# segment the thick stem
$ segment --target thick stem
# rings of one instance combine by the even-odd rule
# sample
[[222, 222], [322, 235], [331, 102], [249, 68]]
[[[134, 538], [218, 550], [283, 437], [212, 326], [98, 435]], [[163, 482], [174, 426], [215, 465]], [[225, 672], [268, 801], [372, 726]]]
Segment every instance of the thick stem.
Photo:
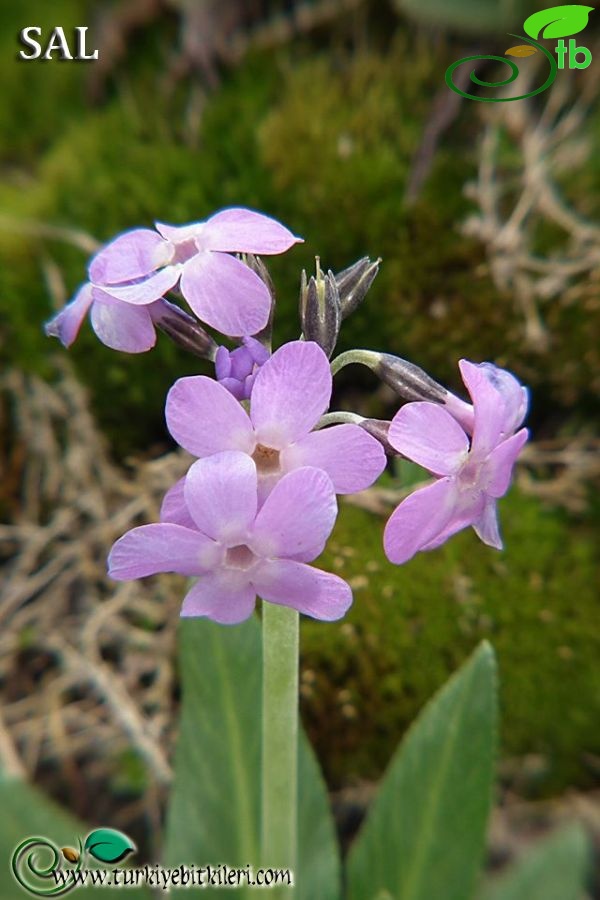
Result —
[[[297, 857], [297, 772], [299, 615], [294, 609], [264, 602], [262, 608], [263, 636], [263, 699], [262, 722], [262, 866], [272, 868], [288, 868], [294, 871]], [[291, 889], [283, 887], [271, 892], [272, 897], [287, 896]]]

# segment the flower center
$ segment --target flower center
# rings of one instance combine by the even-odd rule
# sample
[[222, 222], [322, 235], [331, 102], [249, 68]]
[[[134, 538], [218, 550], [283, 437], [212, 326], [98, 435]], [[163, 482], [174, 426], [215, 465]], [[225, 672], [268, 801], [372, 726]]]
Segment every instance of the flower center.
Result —
[[279, 451], [262, 445], [258, 444], [252, 456], [257, 468], [259, 474], [271, 474], [279, 471], [280, 467]]
[[482, 476], [482, 464], [481, 460], [467, 457], [467, 461], [463, 465], [459, 474], [459, 483], [462, 490], [469, 491], [473, 489], [482, 489], [483, 485], [481, 484]]
[[189, 238], [178, 242], [174, 243], [174, 253], [172, 261], [174, 263], [184, 263], [198, 253], [198, 248], [194, 238]]
[[227, 550], [226, 557], [226, 565], [231, 568], [245, 570], [251, 567], [256, 560], [255, 554], [245, 545], [237, 545]]

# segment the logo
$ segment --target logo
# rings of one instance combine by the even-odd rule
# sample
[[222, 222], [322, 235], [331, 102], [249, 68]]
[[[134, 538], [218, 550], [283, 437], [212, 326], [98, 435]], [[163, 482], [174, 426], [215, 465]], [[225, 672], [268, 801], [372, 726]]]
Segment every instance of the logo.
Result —
[[[525, 20], [523, 28], [527, 36], [509, 35], [527, 43], [512, 46], [505, 52], [505, 56], [489, 55], [478, 55], [466, 57], [455, 62], [448, 67], [445, 74], [446, 83], [451, 90], [465, 98], [483, 102], [508, 102], [532, 97], [544, 91], [552, 85], [559, 69], [586, 69], [592, 61], [592, 53], [586, 46], [579, 46], [572, 36], [584, 30], [588, 23], [589, 14], [595, 7], [580, 5], [565, 5], [542, 10], [533, 14]], [[519, 74], [518, 65], [506, 56], [521, 58], [529, 57], [538, 52], [544, 53], [549, 65], [548, 77], [540, 87], [518, 96], [496, 97], [478, 95], [466, 92], [453, 81], [456, 69], [463, 64], [479, 60], [492, 60], [503, 63], [509, 67], [511, 73], [506, 79], [495, 82], [491, 82], [480, 79], [472, 69], [469, 76], [472, 83], [484, 88], [503, 87], [515, 81]], [[560, 39], [554, 48], [555, 57], [552, 51], [538, 42], [539, 37], [547, 39]], [[568, 45], [563, 38], [570, 37]]]
[[[85, 862], [94, 860], [103, 864], [116, 865], [137, 849], [132, 841], [124, 834], [116, 830], [101, 827], [89, 833], [84, 841], [78, 838], [78, 849], [67, 847], [60, 848], [46, 837], [30, 837], [21, 842], [14, 850], [11, 860], [12, 872], [19, 885], [34, 896], [43, 897], [51, 897], [65, 894], [83, 882], [78, 876]], [[68, 865], [62, 868], [65, 861]]]

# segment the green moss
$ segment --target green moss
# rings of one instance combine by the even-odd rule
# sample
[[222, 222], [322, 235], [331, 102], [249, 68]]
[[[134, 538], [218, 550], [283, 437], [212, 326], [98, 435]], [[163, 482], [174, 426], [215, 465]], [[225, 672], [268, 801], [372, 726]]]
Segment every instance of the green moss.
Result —
[[[52, 312], [44, 275], [44, 263], [50, 260], [58, 267], [69, 295], [85, 279], [87, 255], [70, 244], [20, 233], [18, 224], [24, 220], [82, 230], [102, 241], [134, 225], [150, 225], [156, 219], [178, 222], [202, 218], [220, 206], [235, 203], [269, 209], [269, 178], [251, 152], [256, 115], [275, 79], [268, 76], [256, 79], [255, 63], [249, 63], [243, 74], [233, 77], [227, 87], [207, 105], [204, 120], [204, 139], [198, 148], [181, 140], [182, 98], [153, 97], [152, 86], [145, 81], [114, 99], [105, 109], [89, 111], [80, 121], [74, 121], [43, 156], [34, 176], [16, 188], [11, 177], [0, 188], [0, 198], [6, 219], [17, 227], [0, 231], [0, 305], [6, 321], [8, 361], [49, 373], [48, 354], [64, 351], [43, 335], [42, 325]], [[165, 438], [162, 423], [165, 392], [176, 376], [204, 369], [198, 361], [179, 352], [163, 337], [154, 353], [135, 356], [114, 353], [98, 343], [86, 324], [70, 354], [83, 378], [92, 390], [95, 411], [119, 456]], [[244, 104], [239, 107], [239, 91], [244, 95]]]
[[439, 550], [418, 556], [400, 568], [386, 562], [381, 546], [383, 520], [350, 505], [344, 505], [322, 565], [354, 583], [355, 603], [344, 622], [327, 625], [306, 620], [302, 630], [304, 716], [331, 783], [379, 776], [403, 732], [425, 701], [484, 637], [490, 640], [498, 654], [501, 676], [502, 756], [538, 754], [544, 759], [537, 790], [551, 792], [568, 784], [584, 785], [592, 779], [585, 762], [600, 751], [597, 726], [600, 704], [598, 637], [591, 626], [596, 616], [595, 583], [598, 563], [592, 538], [582, 526], [514, 490], [501, 504], [501, 520], [506, 550], [500, 554], [482, 545], [471, 530], [457, 536]]
[[[461, 236], [458, 226], [474, 209], [463, 188], [475, 174], [476, 154], [481, 128], [471, 104], [462, 104], [455, 127], [444, 134], [417, 203], [408, 207], [403, 200], [410, 172], [432, 109], [432, 103], [448, 53], [415, 43], [410, 45], [401, 33], [386, 54], [365, 53], [345, 58], [313, 59], [288, 71], [277, 105], [263, 123], [262, 134], [264, 158], [290, 207], [289, 217], [312, 239], [306, 249], [321, 253], [325, 265], [340, 266], [365, 253], [383, 256], [383, 267], [366, 305], [344, 326], [340, 349], [365, 343], [415, 360], [452, 385], [456, 385], [456, 360], [462, 356], [474, 359], [492, 359], [513, 369], [539, 392], [536, 409], [548, 414], [557, 402], [567, 408], [576, 396], [588, 403], [600, 365], [600, 310], [591, 289], [589, 302], [556, 301], [545, 305], [543, 315], [550, 334], [551, 353], [543, 355], [525, 344], [522, 314], [512, 294], [499, 292], [492, 282], [483, 243]], [[585, 179], [573, 188], [577, 201], [586, 199]]]
[[[167, 94], [153, 62], [163, 41], [158, 27], [144, 38], [142, 51], [133, 53], [103, 108], [84, 105], [85, 71], [79, 66], [11, 66], [31, 73], [31, 101], [21, 96], [20, 81], [12, 74], [0, 126], [15, 157], [0, 183], [0, 201], [6, 227], [0, 233], [0, 309], [7, 324], [7, 360], [48, 372], [47, 355], [59, 348], [43, 336], [40, 326], [52, 311], [43, 271], [48, 259], [57, 264], [70, 294], [85, 277], [86, 254], [64, 243], [10, 233], [10, 222], [24, 219], [84, 230], [101, 241], [135, 225], [150, 225], [154, 219], [179, 222], [197, 219], [226, 204], [242, 204], [267, 210], [307, 238], [306, 244], [269, 262], [278, 288], [277, 342], [296, 337], [299, 268], [312, 268], [315, 253], [334, 271], [366, 253], [383, 258], [382, 270], [367, 302], [343, 327], [340, 350], [362, 344], [412, 358], [441, 379], [457, 387], [457, 358], [492, 359], [513, 369], [539, 391], [534, 402], [539, 415], [589, 400], [598, 368], [599, 316], [593, 289], [585, 302], [551, 304], [545, 312], [553, 352], [542, 357], [523, 345], [522, 323], [511, 296], [500, 294], [492, 284], [481, 244], [461, 237], [457, 226], [471, 209], [462, 187], [474, 173], [477, 121], [472, 105], [463, 104], [458, 121], [438, 147], [430, 174], [415, 205], [404, 204], [405, 190], [439, 84], [439, 74], [452, 51], [400, 32], [385, 51], [331, 52], [326, 56], [300, 42], [280, 54], [260, 53], [226, 76], [219, 90], [206, 99], [196, 143], [185, 139], [188, 84]], [[85, 335], [70, 352], [83, 378], [92, 387], [96, 412], [120, 454], [141, 447], [163, 435], [161, 405], [170, 380], [198, 367], [161, 340], [157, 351], [140, 359], [114, 354], [97, 343], [85, 325]], [[32, 121], [17, 134], [16, 108], [27, 109]], [[355, 387], [356, 371], [338, 379], [341, 393]], [[42, 108], [59, 110], [51, 129]], [[67, 25], [78, 5], [64, 0]]]

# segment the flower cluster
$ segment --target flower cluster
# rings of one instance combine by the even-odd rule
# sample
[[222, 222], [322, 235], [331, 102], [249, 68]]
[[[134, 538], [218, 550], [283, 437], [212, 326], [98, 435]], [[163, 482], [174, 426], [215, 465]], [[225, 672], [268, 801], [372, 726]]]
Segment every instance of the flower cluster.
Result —
[[[173, 439], [195, 458], [186, 475], [166, 493], [158, 523], [134, 528], [117, 541], [109, 555], [109, 574], [119, 581], [172, 571], [196, 579], [183, 601], [182, 616], [205, 616], [230, 625], [251, 616], [257, 599], [290, 607], [321, 620], [343, 617], [353, 600], [350, 588], [342, 578], [310, 565], [323, 550], [337, 518], [337, 496], [370, 488], [386, 467], [386, 456], [402, 456], [424, 467], [436, 480], [410, 494], [393, 512], [384, 531], [384, 548], [391, 563], [404, 563], [418, 551], [434, 549], [459, 530], [471, 525], [486, 544], [501, 548], [495, 502], [507, 491], [515, 461], [529, 434], [521, 426], [527, 410], [527, 392], [511, 374], [488, 363], [459, 362], [471, 403], [454, 396], [411, 362], [371, 351], [350, 351], [330, 361], [343, 319], [362, 302], [379, 268], [366, 257], [337, 275], [331, 272], [301, 279], [301, 338], [270, 351], [274, 293], [265, 266], [255, 255], [283, 253], [300, 240], [281, 224], [257, 212], [238, 208], [221, 210], [205, 221], [182, 226], [156, 225], [156, 231], [139, 228], [116, 237], [90, 261], [88, 281], [46, 327], [69, 347], [88, 313], [98, 338], [112, 348], [137, 354], [154, 346], [157, 326], [182, 347], [215, 363], [215, 378], [199, 375], [177, 379], [166, 397], [166, 422]], [[348, 412], [329, 412], [334, 374], [351, 361], [371, 367], [405, 401], [391, 421], [370, 420]], [[208, 335], [205, 325], [236, 342], [233, 350]], [[190, 313], [164, 296], [178, 287]]]

